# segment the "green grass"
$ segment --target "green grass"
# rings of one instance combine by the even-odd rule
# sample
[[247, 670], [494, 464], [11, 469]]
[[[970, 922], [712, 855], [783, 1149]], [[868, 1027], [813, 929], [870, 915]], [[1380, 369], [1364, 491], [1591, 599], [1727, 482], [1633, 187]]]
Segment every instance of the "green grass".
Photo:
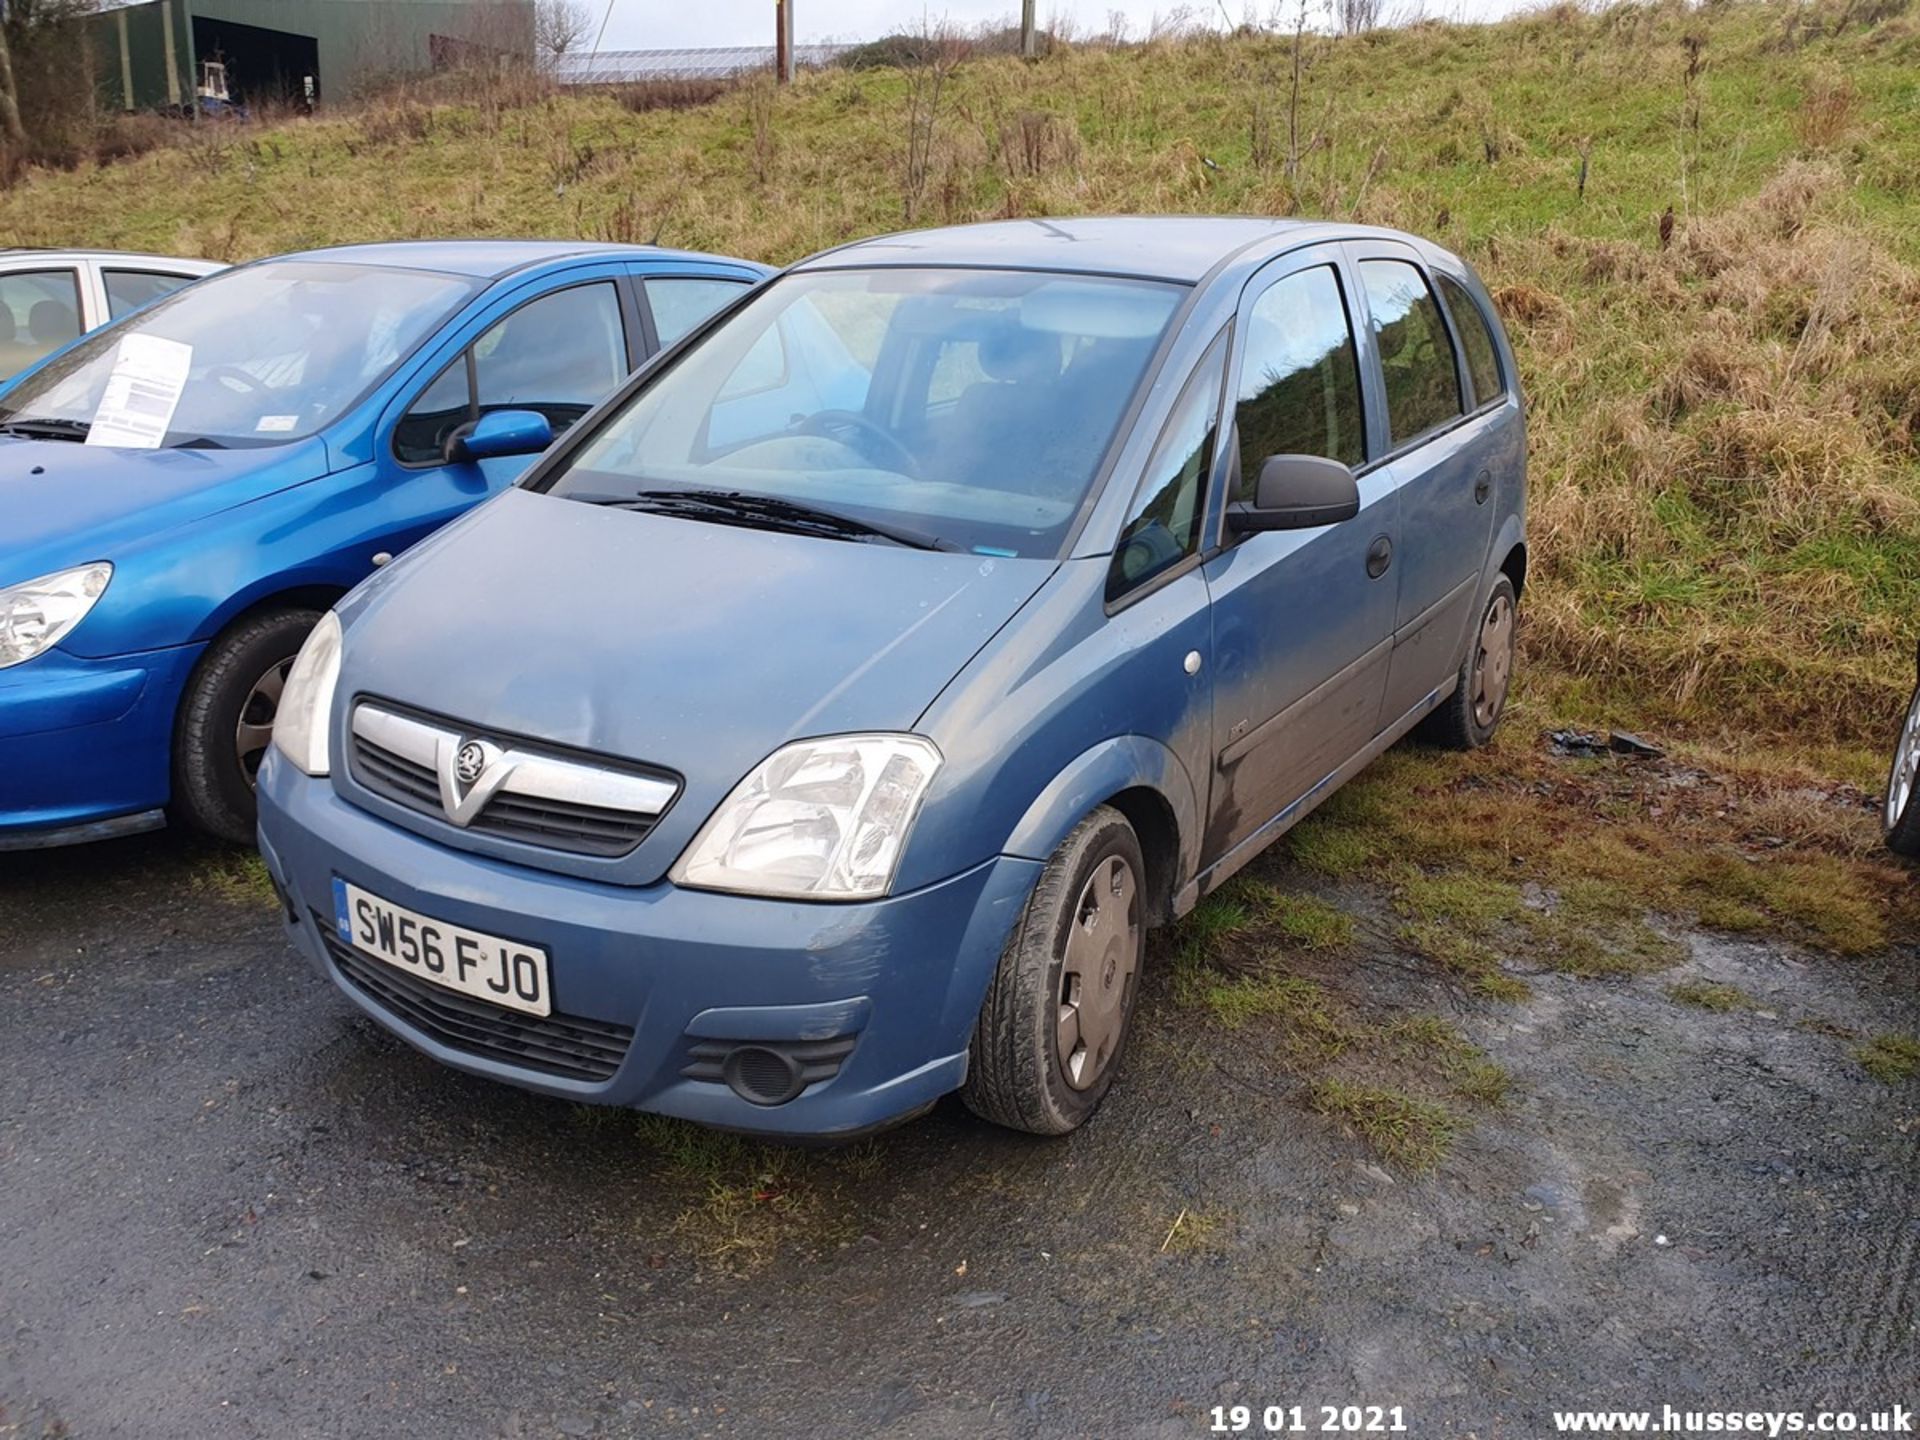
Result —
[[1666, 988], [1668, 996], [1677, 1003], [1705, 1010], [1722, 1013], [1753, 1008], [1758, 1004], [1747, 992], [1731, 984], [1699, 980], [1676, 982]]
[[194, 889], [228, 903], [270, 906], [278, 903], [265, 864], [259, 855], [251, 851], [223, 851], [198, 864], [192, 874], [191, 883]]
[[1876, 1036], [1853, 1050], [1854, 1057], [1875, 1079], [1888, 1084], [1900, 1083], [1920, 1074], [1920, 1041], [1910, 1036], [1893, 1033], [1886, 1033]]
[[1317, 1081], [1309, 1091], [1310, 1107], [1347, 1125], [1384, 1158], [1417, 1171], [1433, 1168], [1449, 1153], [1462, 1128], [1461, 1120], [1443, 1104], [1385, 1087], [1352, 1084], [1334, 1077]]

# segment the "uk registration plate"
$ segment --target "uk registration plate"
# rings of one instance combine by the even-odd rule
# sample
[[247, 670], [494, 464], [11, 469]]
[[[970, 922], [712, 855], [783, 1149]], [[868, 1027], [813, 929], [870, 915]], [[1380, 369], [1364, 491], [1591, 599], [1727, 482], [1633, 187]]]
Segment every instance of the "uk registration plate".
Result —
[[551, 1013], [547, 950], [419, 914], [336, 877], [332, 880], [338, 938], [356, 950], [429, 983], [502, 1007], [545, 1017]]

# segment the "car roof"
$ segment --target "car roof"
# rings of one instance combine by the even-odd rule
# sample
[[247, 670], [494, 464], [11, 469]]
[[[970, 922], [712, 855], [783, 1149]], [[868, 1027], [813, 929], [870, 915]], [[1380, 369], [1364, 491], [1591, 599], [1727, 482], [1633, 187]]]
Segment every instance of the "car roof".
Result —
[[541, 264], [576, 258], [682, 259], [692, 261], [717, 260], [746, 265], [763, 272], [765, 267], [727, 257], [648, 246], [548, 240], [488, 240], [381, 242], [323, 248], [277, 256], [272, 259], [356, 264], [440, 272], [491, 280]]
[[60, 249], [40, 247], [0, 247], [0, 264], [10, 264], [16, 260], [37, 263], [69, 264], [79, 261], [90, 261], [104, 264], [131, 263], [164, 265], [200, 273], [207, 273], [228, 267], [223, 263], [192, 257], [162, 255], [157, 253], [85, 249]]
[[1006, 267], [1198, 282], [1222, 262], [1250, 250], [1263, 255], [1309, 243], [1366, 236], [1387, 237], [1418, 245], [1414, 237], [1364, 226], [1253, 216], [1108, 216], [1002, 221], [893, 234], [856, 242], [810, 257], [795, 269], [913, 266]]

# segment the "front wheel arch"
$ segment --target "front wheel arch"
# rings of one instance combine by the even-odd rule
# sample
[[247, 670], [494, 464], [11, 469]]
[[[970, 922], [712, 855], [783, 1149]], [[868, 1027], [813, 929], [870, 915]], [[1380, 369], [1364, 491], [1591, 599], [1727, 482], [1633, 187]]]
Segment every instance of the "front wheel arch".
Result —
[[1074, 758], [1036, 797], [1012, 829], [1001, 853], [1044, 862], [1051, 858], [1068, 836], [1100, 805], [1111, 805], [1126, 817], [1139, 838], [1149, 872], [1147, 904], [1150, 925], [1171, 920], [1175, 895], [1195, 868], [1198, 838], [1202, 832], [1199, 798], [1187, 769], [1168, 746], [1150, 737], [1130, 733], [1105, 739]]

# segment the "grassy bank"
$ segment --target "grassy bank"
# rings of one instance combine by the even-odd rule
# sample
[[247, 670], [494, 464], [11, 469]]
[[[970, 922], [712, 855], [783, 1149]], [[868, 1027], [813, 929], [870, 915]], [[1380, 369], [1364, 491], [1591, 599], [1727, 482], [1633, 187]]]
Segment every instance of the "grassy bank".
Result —
[[1564, 7], [1488, 28], [1436, 25], [1305, 43], [1296, 107], [1291, 37], [1254, 35], [968, 62], [943, 79], [924, 168], [907, 163], [913, 116], [927, 117], [928, 71], [821, 72], [780, 93], [752, 84], [691, 108], [642, 109], [612, 96], [420, 92], [331, 118], [202, 131], [187, 143], [114, 165], [35, 173], [0, 195], [0, 242], [148, 247], [238, 259], [296, 247], [399, 235], [539, 234], [662, 241], [783, 261], [857, 235], [913, 223], [1098, 211], [1244, 211], [1353, 217], [1431, 233], [1471, 257], [1496, 292], [1518, 345], [1532, 408], [1535, 547], [1527, 639], [1534, 694], [1555, 716], [1656, 726], [1866, 783], [1909, 683], [1920, 594], [1920, 125], [1920, 10], [1819, 1], [1805, 4], [1623, 5], [1596, 15]]

